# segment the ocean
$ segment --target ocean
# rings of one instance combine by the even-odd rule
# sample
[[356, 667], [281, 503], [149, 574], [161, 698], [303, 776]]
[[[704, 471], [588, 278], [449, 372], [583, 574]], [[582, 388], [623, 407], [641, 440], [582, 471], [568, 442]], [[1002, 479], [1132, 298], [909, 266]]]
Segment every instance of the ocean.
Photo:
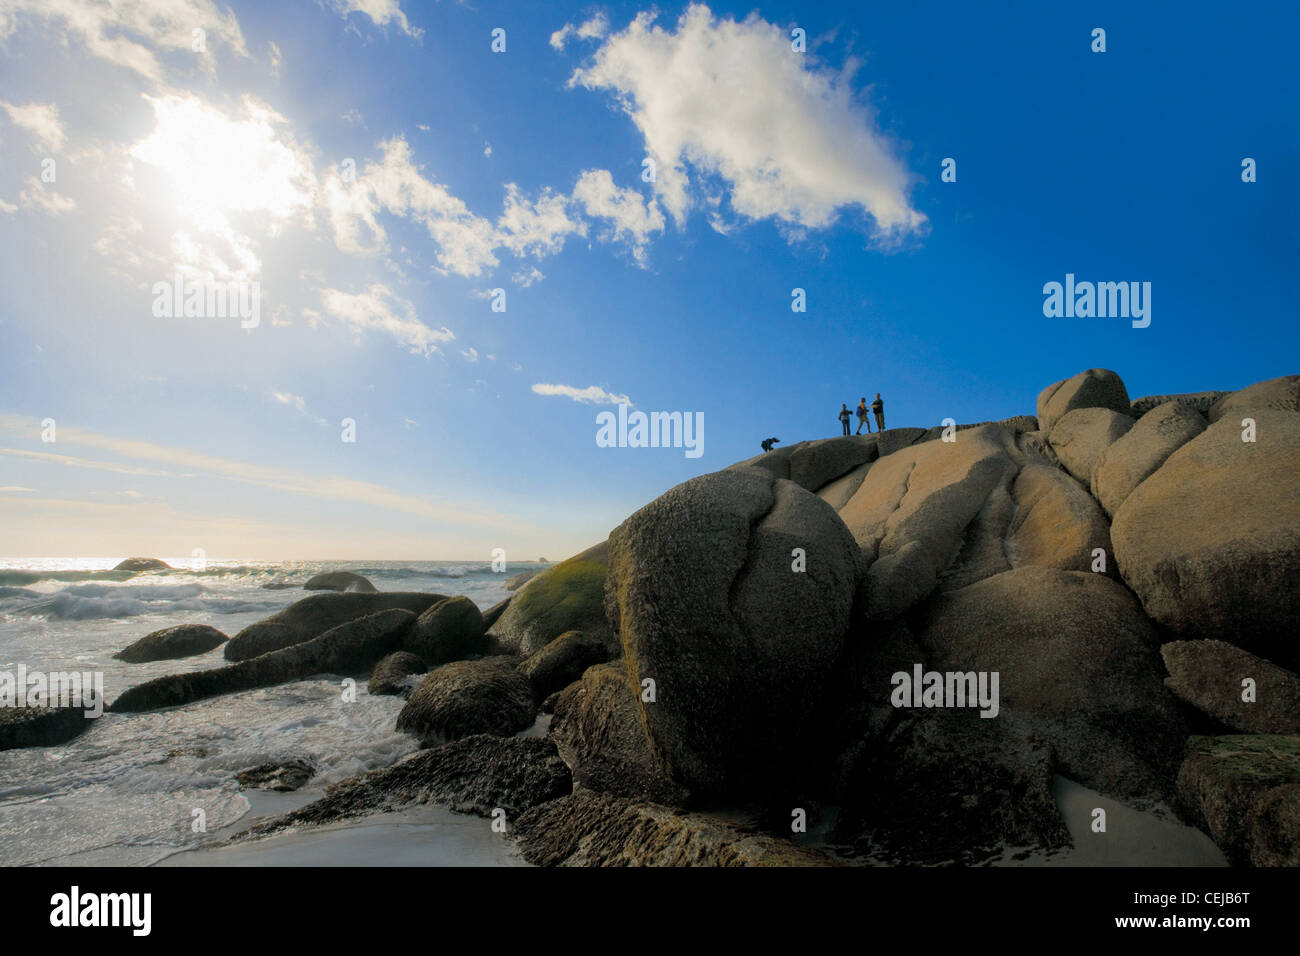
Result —
[[[187, 853], [240, 830], [264, 814], [284, 812], [316, 799], [329, 784], [394, 762], [417, 749], [414, 738], [393, 730], [402, 699], [368, 695], [361, 680], [356, 702], [344, 703], [337, 681], [314, 679], [233, 694], [161, 712], [100, 716], [83, 735], [63, 746], [0, 751], [0, 865], [132, 865], [204, 863], [522, 864], [512, 849], [485, 821], [429, 806], [324, 830], [312, 837], [290, 834], [251, 845]], [[110, 570], [121, 558], [0, 560], [0, 670], [101, 672], [108, 702], [129, 687], [159, 676], [223, 666], [222, 648], [191, 658], [140, 664], [115, 661], [112, 655], [151, 631], [188, 622], [210, 624], [228, 636], [310, 594], [300, 585], [318, 572], [346, 569], [365, 576], [381, 591], [417, 591], [469, 596], [484, 611], [509, 595], [502, 584], [516, 573], [541, 567], [538, 563], [511, 563], [506, 573], [494, 572], [489, 562], [338, 561], [274, 562], [173, 559], [161, 557], [176, 570], [136, 574]], [[241, 770], [293, 758], [307, 759], [320, 769], [302, 790], [288, 794], [241, 791], [236, 776]]]

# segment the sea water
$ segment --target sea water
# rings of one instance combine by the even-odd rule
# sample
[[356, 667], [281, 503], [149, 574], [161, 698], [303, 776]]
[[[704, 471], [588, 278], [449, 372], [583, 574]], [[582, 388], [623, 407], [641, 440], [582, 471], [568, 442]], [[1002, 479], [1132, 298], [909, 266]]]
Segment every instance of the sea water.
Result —
[[[329, 784], [394, 762], [418, 748], [415, 739], [394, 729], [401, 698], [369, 695], [359, 680], [355, 702], [345, 703], [337, 677], [320, 677], [208, 699], [188, 706], [141, 714], [104, 714], [83, 735], [61, 746], [0, 751], [0, 865], [146, 865], [213, 842], [268, 814], [285, 812], [318, 797]], [[183, 623], [209, 624], [228, 636], [308, 595], [301, 584], [320, 571], [347, 570], [362, 574], [381, 591], [415, 591], [470, 596], [483, 611], [508, 596], [504, 580], [539, 563], [511, 564], [506, 573], [494, 572], [489, 562], [332, 561], [322, 562], [195, 561], [162, 557], [177, 570], [137, 574], [111, 571], [118, 558], [0, 560], [0, 670], [101, 671], [109, 704], [125, 689], [155, 677], [223, 666], [222, 648], [191, 658], [134, 665], [112, 659], [112, 655], [151, 631]], [[171, 862], [256, 862], [498, 864], [518, 856], [484, 821], [429, 807], [372, 820], [242, 846], [187, 854]], [[320, 769], [304, 788], [293, 794], [242, 793], [236, 778], [239, 771], [292, 758], [307, 759]]]

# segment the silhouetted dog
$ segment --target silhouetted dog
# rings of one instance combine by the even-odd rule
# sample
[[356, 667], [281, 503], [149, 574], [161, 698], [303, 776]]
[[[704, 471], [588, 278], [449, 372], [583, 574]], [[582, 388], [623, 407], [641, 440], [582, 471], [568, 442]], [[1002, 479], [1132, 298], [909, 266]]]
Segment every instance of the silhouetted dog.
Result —
[[781, 440], [778, 438], [770, 438], [762, 441], [761, 445], [763, 452], [768, 452], [772, 450], [772, 446]]

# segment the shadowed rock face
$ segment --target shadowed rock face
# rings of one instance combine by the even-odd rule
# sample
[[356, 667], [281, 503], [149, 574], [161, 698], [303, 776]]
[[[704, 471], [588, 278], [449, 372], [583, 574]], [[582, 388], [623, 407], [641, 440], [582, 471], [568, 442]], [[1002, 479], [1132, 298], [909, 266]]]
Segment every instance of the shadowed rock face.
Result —
[[700, 814], [683, 813], [651, 803], [638, 802], [606, 794], [582, 791], [536, 807], [518, 818], [513, 831], [525, 859], [537, 865], [598, 866], [834, 866], [832, 858], [788, 840], [746, 832], [723, 820]]
[[[1165, 683], [1175, 695], [1233, 730], [1245, 733], [1300, 734], [1300, 676], [1220, 640], [1171, 642], [1160, 650], [1170, 674]], [[1246, 679], [1253, 683], [1249, 701], [1243, 699]]]
[[0, 750], [39, 746], [43, 747], [59, 745], [75, 738], [87, 729], [90, 723], [82, 706], [62, 707], [23, 707], [2, 706], [0, 710]]
[[1256, 442], [1244, 441], [1239, 418], [1223, 418], [1183, 445], [1129, 495], [1117, 513], [1111, 531], [1122, 577], [1140, 597], [1147, 614], [1178, 637], [1221, 639], [1294, 669], [1300, 661], [1296, 638], [1300, 606], [1300, 481], [1300, 413], [1266, 409], [1254, 412]]
[[999, 574], [963, 589], [936, 596], [916, 613], [916, 639], [925, 655], [924, 666], [937, 671], [999, 672], [1001, 713], [986, 724], [1010, 714], [1054, 751], [1059, 772], [1096, 790], [1149, 803], [1170, 798], [1179, 744], [1187, 733], [1173, 698], [1162, 684], [1156, 637], [1136, 600], [1125, 588], [1100, 574], [1028, 567]]
[[422, 747], [434, 747], [459, 738], [481, 733], [509, 736], [528, 728], [533, 723], [537, 710], [532, 688], [528, 681], [515, 670], [516, 659], [509, 657], [495, 657], [447, 664], [432, 670], [408, 700], [398, 717], [396, 728], [420, 738]]
[[608, 616], [618, 624], [629, 677], [635, 686], [654, 681], [655, 702], [636, 700], [661, 766], [677, 782], [697, 793], [754, 795], [791, 770], [807, 736], [820, 730], [806, 725], [818, 689], [839, 653], [853, 600], [858, 557], [852, 537], [826, 504], [802, 488], [755, 467], [708, 474], [677, 486], [621, 524], [609, 537]]
[[280, 764], [272, 763], [264, 764], [239, 773], [237, 779], [243, 789], [257, 789], [274, 792], [290, 792], [300, 789], [315, 775], [316, 769], [311, 763], [300, 759], [293, 759]]
[[608, 562], [606, 541], [601, 543], [536, 575], [516, 594], [489, 630], [489, 634], [504, 649], [526, 656], [533, 654], [567, 631], [578, 630], [612, 640], [604, 609], [604, 586]]
[[1291, 375], [1264, 381], [1224, 396], [1209, 408], [1207, 416], [1211, 424], [1230, 417], [1240, 423], [1240, 418], [1258, 411], [1269, 410], [1300, 412], [1300, 375]]
[[1234, 865], [1300, 866], [1300, 741], [1300, 737], [1287, 735], [1193, 736], [1187, 741], [1185, 757], [1178, 779], [1179, 795], [1196, 824], [1206, 831]]
[[486, 647], [484, 637], [486, 628], [480, 611], [472, 600], [462, 595], [437, 603], [421, 614], [407, 636], [404, 649], [420, 656], [424, 661], [433, 666], [464, 658], [484, 651]]
[[318, 574], [309, 579], [302, 587], [306, 590], [324, 590], [346, 592], [375, 593], [377, 590], [371, 582], [363, 576], [347, 571], [332, 571]]
[[621, 662], [590, 667], [577, 681], [560, 692], [555, 702], [550, 735], [579, 786], [627, 797], [672, 805], [685, 805], [689, 794], [664, 774], [652, 749], [638, 709], [638, 689], [631, 686]]
[[141, 663], [162, 660], [184, 658], [204, 653], [219, 646], [229, 640], [224, 634], [212, 627], [200, 624], [183, 624], [150, 633], [113, 656], [128, 663]]
[[416, 617], [410, 611], [390, 609], [342, 624], [311, 640], [226, 667], [159, 678], [128, 689], [113, 702], [110, 709], [115, 713], [144, 711], [184, 704], [214, 696], [301, 679], [317, 674], [351, 674], [368, 670], [379, 660], [398, 646]]
[[588, 668], [608, 660], [609, 650], [605, 641], [598, 637], [587, 635], [580, 631], [570, 631], [560, 636], [543, 648], [520, 663], [518, 669], [532, 683], [537, 699], [543, 699], [577, 681]]
[[454, 811], [489, 817], [496, 808], [504, 809], [510, 822], [532, 807], [565, 796], [572, 790], [568, 771], [556, 753], [554, 745], [543, 738], [505, 738], [489, 735], [474, 735], [414, 755], [393, 766], [369, 772], [331, 786], [324, 797], [297, 810], [258, 825], [231, 839], [232, 843], [292, 828], [327, 824], [367, 814], [400, 809], [407, 806], [433, 803], [444, 804]]
[[399, 695], [409, 693], [404, 679], [413, 675], [425, 673], [429, 668], [419, 656], [406, 651], [397, 651], [386, 656], [376, 664], [371, 674], [368, 686], [368, 693], [375, 695]]
[[403, 609], [417, 615], [447, 598], [443, 595], [408, 592], [382, 592], [373, 594], [349, 593], [326, 593], [313, 595], [296, 602], [283, 610], [243, 629], [226, 644], [224, 655], [228, 661], [242, 661], [308, 641], [339, 625], [382, 610]]

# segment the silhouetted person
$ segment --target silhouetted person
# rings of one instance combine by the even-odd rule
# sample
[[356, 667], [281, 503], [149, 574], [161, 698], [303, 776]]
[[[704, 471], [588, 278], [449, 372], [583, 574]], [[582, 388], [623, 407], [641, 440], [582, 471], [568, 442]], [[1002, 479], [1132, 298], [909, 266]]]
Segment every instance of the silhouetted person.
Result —
[[884, 404], [880, 397], [880, 393], [876, 393], [876, 397], [871, 406], [876, 422], [878, 430], [882, 432], [885, 428], [884, 419]]
[[780, 439], [778, 438], [769, 438], [762, 441], [761, 445], [763, 452], [771, 452], [773, 444], [779, 443]]
[[842, 404], [841, 410], [838, 416], [842, 424], [843, 432], [844, 436], [850, 436], [850, 423], [852, 415], [848, 409], [846, 404]]
[[856, 414], [858, 419], [858, 430], [854, 433], [860, 435], [863, 426], [866, 425], [868, 433], [871, 434], [871, 429], [865, 397], [862, 397], [856, 410]]

